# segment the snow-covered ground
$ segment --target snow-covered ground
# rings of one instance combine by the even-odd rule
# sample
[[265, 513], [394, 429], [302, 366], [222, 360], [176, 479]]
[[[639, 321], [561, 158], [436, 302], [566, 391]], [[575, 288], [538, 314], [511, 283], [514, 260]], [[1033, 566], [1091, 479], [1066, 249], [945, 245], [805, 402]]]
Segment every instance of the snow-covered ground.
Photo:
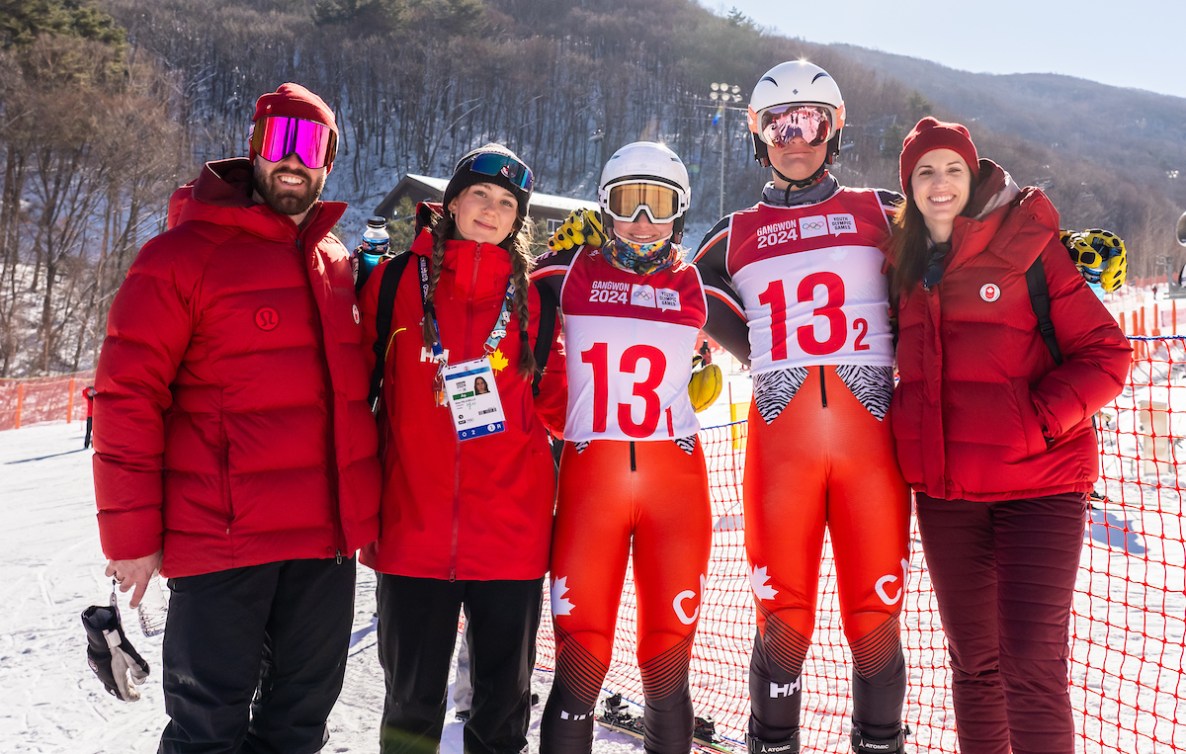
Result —
[[[88, 605], [106, 603], [110, 590], [95, 523], [90, 452], [82, 450], [82, 423], [36, 425], [0, 434], [0, 556], [5, 578], [0, 581], [0, 752], [7, 754], [134, 754], [154, 752], [165, 720], [160, 682], [161, 636], [145, 638], [123, 594], [120, 600], [129, 637], [153, 669], [138, 703], [123, 703], [108, 695], [86, 664], [85, 640], [79, 614]], [[368, 569], [360, 567], [355, 631], [343, 692], [330, 720], [331, 738], [325, 752], [376, 752], [383, 687], [373, 637], [374, 577]], [[595, 750], [601, 754], [634, 754], [643, 748], [634, 738], [597, 728]], [[448, 711], [442, 754], [461, 754], [461, 726]], [[540, 672], [534, 684], [545, 698], [552, 677]], [[542, 707], [537, 707], [532, 726], [533, 750], [538, 742], [538, 713]]]
[[[1182, 672], [1186, 651], [1186, 548], [1183, 530], [1182, 448], [1174, 441], [1186, 436], [1186, 351], [1178, 340], [1169, 356], [1139, 361], [1132, 384], [1105, 415], [1101, 489], [1111, 500], [1093, 514], [1075, 601], [1071, 688], [1082, 736], [1079, 751], [1145, 754], [1186, 751], [1186, 675]], [[82, 450], [82, 423], [37, 425], [0, 433], [0, 558], [7, 576], [0, 584], [0, 752], [153, 752], [164, 720], [160, 683], [160, 637], [143, 638], [122, 596], [130, 637], [154, 668], [140, 702], [128, 705], [109, 697], [87, 667], [79, 614], [87, 605], [105, 602], [110, 594], [95, 522], [89, 451]], [[727, 547], [730, 557], [716, 559], [692, 666], [698, 708], [713, 710], [724, 733], [737, 738], [745, 715], [746, 656], [753, 629], [746, 577], [735, 501], [717, 511], [714, 559]], [[915, 730], [912, 752], [955, 752], [944, 648], [923, 559], [916, 545], [905, 615], [905, 637], [910, 678], [906, 715]], [[355, 630], [344, 690], [330, 720], [331, 739], [326, 752], [374, 752], [383, 693], [373, 634], [374, 575], [360, 567]], [[811, 685], [804, 699], [805, 744], [814, 752], [846, 752], [847, 658], [837, 619], [825, 598], [807, 670]], [[610, 682], [618, 691], [633, 687], [631, 606], [634, 592], [627, 587]], [[1167, 404], [1169, 444], [1157, 451], [1167, 463], [1149, 468], [1141, 416], [1154, 401]], [[743, 417], [749, 397], [747, 376], [730, 376], [722, 401], [701, 416], [706, 427]], [[741, 450], [728, 451], [730, 429], [714, 431], [726, 449], [717, 454], [729, 468], [713, 470], [714, 484], [735, 495]], [[624, 754], [642, 750], [635, 739], [597, 728], [595, 753]], [[442, 752], [461, 753], [461, 728], [449, 710]], [[534, 687], [546, 699], [552, 676], [539, 671]], [[835, 595], [834, 577], [826, 567], [820, 588], [824, 595]], [[550, 626], [541, 630], [541, 662], [549, 656]], [[532, 729], [533, 748], [538, 742], [538, 707]], [[743, 415], [730, 411], [729, 396]]]

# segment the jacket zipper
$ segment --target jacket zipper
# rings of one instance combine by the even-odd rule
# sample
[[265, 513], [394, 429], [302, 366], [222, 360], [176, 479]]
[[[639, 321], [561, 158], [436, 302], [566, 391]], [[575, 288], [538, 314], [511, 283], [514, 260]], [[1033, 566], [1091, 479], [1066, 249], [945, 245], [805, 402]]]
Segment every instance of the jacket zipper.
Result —
[[823, 365], [818, 366], [819, 372], [819, 376], [821, 399], [822, 407], [827, 409], [828, 405], [825, 378], [825, 369]]
[[[453, 514], [449, 582], [456, 581], [456, 574], [460, 521], [461, 495], [461, 465], [462, 457], [460, 440], [455, 445], [454, 494]], [[463, 346], [471, 341], [474, 317], [473, 297], [467, 298], [466, 307], [467, 316], [465, 321]], [[471, 290], [476, 290], [479, 274], [481, 251], [481, 243], [475, 244], [473, 272], [471, 283]], [[438, 337], [443, 338], [438, 331]]]
[[[326, 407], [327, 415], [327, 449], [330, 455], [327, 471], [329, 479], [329, 490], [336, 514], [333, 518], [334, 530], [335, 560], [337, 564], [341, 564], [345, 547], [345, 539], [342, 523], [342, 515], [338, 469], [337, 448], [335, 437], [335, 400], [332, 375], [328, 363], [330, 345], [326, 342], [324, 330], [324, 314], [317, 303], [315, 293], [313, 310], [317, 315], [317, 336], [326, 357], [323, 361], [323, 376], [327, 391]], [[295, 243], [299, 258], [304, 260], [305, 245], [302, 237], [298, 236]], [[309, 254], [310, 270], [316, 269], [316, 246]], [[314, 288], [310, 271], [310, 291]]]
[[231, 535], [235, 515], [233, 502], [231, 493], [229, 451], [229, 443], [224, 426], [222, 429], [222, 464], [223, 468], [222, 481], [223, 493], [226, 499], [227, 507], [226, 534]]

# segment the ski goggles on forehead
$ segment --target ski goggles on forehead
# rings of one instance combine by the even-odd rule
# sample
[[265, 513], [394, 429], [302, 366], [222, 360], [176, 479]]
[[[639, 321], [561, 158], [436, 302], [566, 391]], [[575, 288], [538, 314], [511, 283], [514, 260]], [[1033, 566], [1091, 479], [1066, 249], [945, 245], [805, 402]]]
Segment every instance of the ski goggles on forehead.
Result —
[[794, 105], [783, 105], [765, 109], [759, 113], [759, 138], [769, 146], [784, 146], [796, 137], [804, 139], [810, 146], [817, 146], [828, 140], [832, 134], [832, 124], [830, 115], [824, 108], [816, 106]]
[[476, 155], [468, 166], [469, 172], [501, 179], [507, 181], [512, 185], [523, 191], [528, 192], [532, 191], [534, 181], [532, 171], [523, 163], [509, 156], [492, 152], [487, 152]]
[[607, 213], [616, 220], [623, 222], [635, 222], [644, 212], [653, 224], [673, 221], [680, 213], [680, 194], [673, 186], [659, 183], [629, 182], [612, 185], [608, 190]]
[[327, 125], [303, 119], [279, 116], [264, 117], [256, 122], [252, 134], [252, 147], [258, 155], [271, 162], [279, 162], [294, 153], [308, 169], [320, 169], [332, 162], [336, 148], [334, 131]]

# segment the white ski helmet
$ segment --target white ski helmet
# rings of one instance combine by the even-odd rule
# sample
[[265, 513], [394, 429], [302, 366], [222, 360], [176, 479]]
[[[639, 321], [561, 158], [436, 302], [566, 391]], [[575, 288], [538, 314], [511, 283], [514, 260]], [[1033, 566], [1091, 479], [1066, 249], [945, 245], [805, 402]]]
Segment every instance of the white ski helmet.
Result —
[[761, 113], [768, 108], [790, 104], [814, 105], [823, 107], [831, 117], [833, 134], [828, 143], [828, 150], [825, 164], [830, 164], [839, 151], [842, 130], [845, 124], [846, 114], [842, 95], [835, 81], [823, 68], [806, 61], [798, 60], [780, 63], [765, 73], [756, 84], [751, 95], [748, 111], [748, 123], [754, 146], [754, 158], [764, 167], [770, 167], [767, 144], [760, 138]]
[[[609, 159], [603, 169], [599, 185], [598, 196], [606, 229], [610, 230], [613, 219], [631, 221], [644, 212], [654, 222], [674, 222], [673, 230], [676, 237], [682, 232], [685, 216], [690, 204], [691, 190], [688, 172], [678, 155], [664, 144], [647, 141], [637, 141], [619, 148]], [[629, 202], [624, 213], [619, 192], [614, 191], [615, 187], [628, 186], [653, 186], [659, 190], [649, 193], [642, 191], [631, 192]]]

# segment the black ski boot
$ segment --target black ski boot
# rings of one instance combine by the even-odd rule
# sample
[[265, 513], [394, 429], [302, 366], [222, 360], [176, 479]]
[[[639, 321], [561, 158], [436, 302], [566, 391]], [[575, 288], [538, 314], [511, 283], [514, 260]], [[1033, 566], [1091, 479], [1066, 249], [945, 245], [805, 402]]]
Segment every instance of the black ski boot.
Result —
[[766, 741], [747, 734], [746, 739], [748, 754], [800, 754], [800, 736], [797, 729], [792, 736], [777, 742]]
[[910, 728], [905, 728], [894, 737], [885, 739], [875, 739], [864, 736], [858, 729], [854, 728], [851, 735], [851, 741], [854, 754], [906, 754], [905, 738]]

